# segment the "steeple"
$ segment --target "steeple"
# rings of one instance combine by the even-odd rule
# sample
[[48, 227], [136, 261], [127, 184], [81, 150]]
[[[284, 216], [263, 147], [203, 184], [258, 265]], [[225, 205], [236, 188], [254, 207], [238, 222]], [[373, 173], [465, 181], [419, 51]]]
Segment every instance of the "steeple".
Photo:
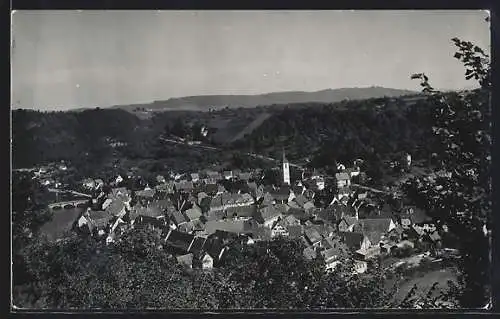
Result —
[[287, 159], [286, 158], [284, 148], [283, 149], [283, 164], [282, 162], [283, 170], [283, 180], [284, 184], [290, 185], [290, 177], [289, 164]]

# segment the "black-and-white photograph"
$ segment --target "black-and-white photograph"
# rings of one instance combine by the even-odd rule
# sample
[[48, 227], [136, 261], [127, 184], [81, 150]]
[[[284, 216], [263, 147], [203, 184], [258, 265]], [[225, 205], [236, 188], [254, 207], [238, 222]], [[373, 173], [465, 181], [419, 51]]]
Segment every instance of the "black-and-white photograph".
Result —
[[198, 309], [208, 311], [234, 310], [437, 309], [491, 309], [491, 197], [490, 22], [487, 10], [407, 10], [235, 11], [113, 10], [33, 11], [12, 11], [11, 56], [11, 209], [11, 310], [122, 311]]

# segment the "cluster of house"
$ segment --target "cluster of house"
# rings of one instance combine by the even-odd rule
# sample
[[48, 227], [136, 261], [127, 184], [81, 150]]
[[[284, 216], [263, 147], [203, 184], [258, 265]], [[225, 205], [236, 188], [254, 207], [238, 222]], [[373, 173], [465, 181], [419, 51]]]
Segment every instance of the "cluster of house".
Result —
[[19, 171], [25, 171], [33, 173], [33, 179], [38, 179], [43, 186], [50, 187], [59, 188], [63, 186], [63, 184], [55, 178], [55, 174], [61, 172], [67, 171], [68, 169], [67, 165], [63, 161], [56, 163], [51, 163], [41, 166], [33, 168], [27, 169], [19, 169]]
[[[413, 245], [415, 240], [421, 240], [426, 236], [433, 241], [439, 241], [438, 235], [422, 211], [410, 206], [396, 213], [387, 205], [380, 209], [366, 193], [355, 192], [351, 187], [351, 178], [360, 173], [358, 168], [348, 170], [340, 166], [336, 177], [339, 193], [326, 208], [317, 208], [314, 199], [316, 193], [324, 187], [324, 178], [313, 174], [295, 183], [291, 183], [285, 171], [283, 186], [266, 186], [258, 184], [253, 173], [228, 171], [222, 172], [210, 171], [190, 174], [188, 178], [174, 174], [170, 180], [158, 175], [156, 185], [134, 192], [119, 186], [123, 179], [120, 175], [112, 183], [113, 188], [106, 194], [103, 190], [92, 201], [92, 206], [79, 217], [76, 224], [79, 230], [84, 230], [106, 239], [107, 243], [118, 241], [126, 228], [146, 227], [162, 230], [165, 245], [177, 258], [180, 263], [189, 267], [213, 268], [223, 258], [229, 244], [236, 239], [251, 245], [257, 241], [267, 241], [279, 236], [301, 239], [306, 247], [303, 252], [306, 258], [313, 258], [319, 254], [323, 255], [328, 271], [341, 262], [344, 255], [354, 257], [357, 272], [364, 272], [367, 268], [367, 261], [380, 254], [405, 245]], [[94, 189], [102, 189], [104, 182], [100, 180], [85, 180], [85, 186]], [[228, 191], [224, 186], [228, 184], [233, 186]]]

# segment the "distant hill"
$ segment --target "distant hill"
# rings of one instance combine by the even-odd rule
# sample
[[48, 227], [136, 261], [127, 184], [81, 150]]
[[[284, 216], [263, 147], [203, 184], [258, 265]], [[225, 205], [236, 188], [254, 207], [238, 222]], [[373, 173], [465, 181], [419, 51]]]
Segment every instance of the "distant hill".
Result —
[[148, 104], [120, 105], [112, 107], [132, 111], [138, 109], [143, 108], [155, 111], [170, 110], [194, 110], [205, 111], [211, 108], [218, 109], [226, 107], [233, 108], [250, 108], [260, 106], [266, 106], [276, 104], [286, 104], [316, 102], [321, 103], [333, 103], [345, 100], [360, 100], [373, 98], [390, 97], [395, 97], [418, 94], [414, 91], [377, 87], [367, 87], [365, 88], [350, 88], [330, 89], [313, 92], [304, 92], [298, 91], [280, 92], [256, 95], [207, 95], [173, 98], [163, 101], [158, 101]]

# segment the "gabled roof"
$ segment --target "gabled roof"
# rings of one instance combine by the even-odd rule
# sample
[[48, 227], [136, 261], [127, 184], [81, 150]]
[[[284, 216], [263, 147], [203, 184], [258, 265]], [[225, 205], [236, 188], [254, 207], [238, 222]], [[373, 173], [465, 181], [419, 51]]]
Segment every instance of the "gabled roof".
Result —
[[383, 234], [389, 231], [389, 227], [392, 221], [392, 219], [388, 218], [378, 218], [376, 219], [361, 219], [357, 222], [361, 225], [363, 232], [372, 232], [374, 231]]
[[198, 256], [200, 254], [204, 251], [204, 246], [207, 239], [203, 237], [200, 237], [196, 236], [193, 241], [190, 248], [189, 247], [189, 252], [194, 254]]
[[321, 241], [322, 239], [322, 237], [319, 232], [315, 229], [311, 227], [309, 227], [305, 229], [304, 234], [311, 244], [314, 244]]
[[124, 210], [125, 206], [123, 202], [118, 200], [114, 200], [106, 209], [106, 211], [110, 214], [114, 216], [116, 216], [118, 215]]
[[284, 214], [286, 214], [290, 208], [287, 204], [278, 204], [274, 205], [275, 209], [281, 213]]
[[176, 189], [179, 191], [179, 190], [184, 191], [191, 191], [194, 187], [193, 183], [190, 181], [180, 181], [182, 182], [177, 182], [174, 184]]
[[336, 173], [335, 176], [336, 179], [341, 181], [350, 180], [350, 175], [348, 173], [342, 172], [340, 173]]
[[164, 221], [162, 221], [156, 218], [147, 216], [138, 216], [135, 220], [134, 225], [151, 225], [158, 228], [163, 228], [166, 226]]
[[249, 232], [251, 227], [246, 221], [242, 220], [228, 220], [224, 221], [207, 221], [205, 224], [205, 229], [208, 234], [214, 234], [217, 230], [224, 231], [237, 234]]
[[293, 215], [286, 215], [282, 220], [285, 225], [300, 225], [300, 220], [298, 219]]
[[215, 194], [218, 192], [218, 188], [219, 189], [217, 184], [203, 184], [205, 185], [200, 185], [198, 189], [198, 193], [203, 192], [204, 192], [207, 194]]
[[195, 220], [199, 219], [202, 215], [201, 209], [197, 206], [193, 206], [193, 207], [185, 211], [185, 213], [189, 220]]
[[193, 261], [193, 254], [189, 253], [191, 254], [189, 254], [178, 256], [176, 258], [179, 264], [180, 264], [186, 267], [192, 267]]
[[176, 210], [172, 212], [172, 215], [171, 215], [174, 221], [177, 225], [181, 224], [187, 221], [183, 214], [180, 212]]
[[248, 180], [252, 177], [251, 173], [245, 172], [243, 172], [239, 174], [239, 178], [243, 180]]
[[222, 219], [226, 216], [226, 212], [222, 209], [212, 209], [205, 214], [205, 216], [207, 219], [208, 220], [218, 220]]
[[261, 226], [256, 227], [252, 228], [251, 233], [252, 238], [256, 240], [268, 241], [272, 239], [272, 233], [271, 229]]
[[324, 258], [326, 262], [330, 262], [333, 259], [337, 258], [341, 253], [341, 249], [338, 247], [334, 248], [330, 248], [321, 252], [321, 254]]
[[152, 189], [147, 189], [143, 190], [136, 192], [136, 196], [139, 197], [149, 198], [153, 198], [155, 194], [155, 191]]
[[294, 208], [292, 207], [288, 210], [287, 215], [292, 215], [298, 219], [301, 220], [306, 220], [310, 218], [310, 216], [304, 209]]
[[297, 195], [293, 201], [299, 205], [300, 207], [304, 207], [304, 204], [308, 202], [308, 199], [303, 195]]
[[340, 220], [340, 222], [341, 224], [343, 220], [347, 225], [348, 226], [354, 225], [358, 223], [358, 219], [354, 218], [356, 217], [351, 217], [348, 216], [344, 217]]
[[281, 215], [280, 211], [278, 210], [273, 206], [267, 206], [260, 209], [259, 212], [261, 216], [264, 221], [267, 221]]
[[371, 244], [376, 245], [381, 241], [383, 233], [376, 231], [370, 231], [368, 232], [364, 232], [364, 234], [369, 240]]
[[226, 209], [226, 216], [231, 217], [235, 216], [236, 217], [252, 217], [256, 214], [255, 213], [256, 210], [254, 206], [239, 206], [235, 207], [230, 207]]
[[303, 226], [299, 224], [295, 224], [293, 225], [287, 225], [286, 228], [288, 231], [290, 239], [291, 238], [298, 238], [302, 236], [304, 232]]
[[133, 214], [136, 215], [146, 216], [156, 218], [164, 216], [164, 214], [162, 210], [161, 210], [157, 207], [151, 206], [147, 207], [137, 206], [137, 204], [135, 208], [134, 206]]
[[111, 191], [110, 195], [114, 197], [115, 197], [121, 194], [129, 196], [131, 192], [124, 187], [120, 187], [118, 188], [112, 188]]
[[353, 250], [357, 250], [361, 248], [361, 245], [365, 237], [363, 233], [353, 232], [340, 232], [339, 234], [342, 239], [348, 248]]
[[185, 233], [175, 230], [170, 230], [165, 240], [168, 245], [186, 252], [189, 250], [190, 246], [194, 239], [194, 236], [190, 234]]

